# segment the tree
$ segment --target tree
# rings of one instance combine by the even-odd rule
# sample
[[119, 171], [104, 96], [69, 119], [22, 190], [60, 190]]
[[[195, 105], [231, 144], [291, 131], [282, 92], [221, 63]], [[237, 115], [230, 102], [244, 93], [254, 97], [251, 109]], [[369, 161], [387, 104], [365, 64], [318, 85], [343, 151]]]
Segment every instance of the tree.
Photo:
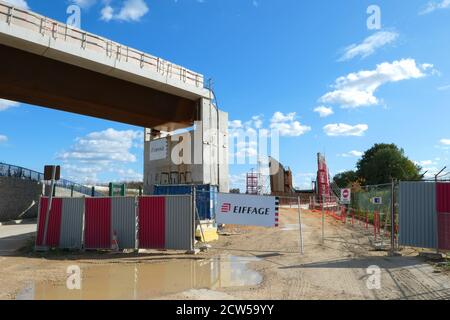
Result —
[[400, 180], [416, 180], [420, 179], [420, 174], [421, 168], [415, 164], [404, 155], [404, 150], [399, 148], [394, 144], [375, 144], [371, 149], [367, 150], [357, 164], [357, 175], [365, 185], [381, 184], [390, 182], [392, 178]]
[[346, 171], [338, 174], [334, 176], [333, 180], [337, 185], [340, 188], [345, 188], [350, 187], [352, 183], [357, 182], [358, 178], [357, 172], [350, 170], [351, 171]]

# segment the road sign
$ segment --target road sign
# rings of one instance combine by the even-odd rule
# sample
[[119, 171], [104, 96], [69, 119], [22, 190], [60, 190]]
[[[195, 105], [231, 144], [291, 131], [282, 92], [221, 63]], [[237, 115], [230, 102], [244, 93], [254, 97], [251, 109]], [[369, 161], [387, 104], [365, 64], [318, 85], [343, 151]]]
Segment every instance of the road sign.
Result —
[[380, 197], [373, 197], [371, 200], [372, 204], [381, 205], [382, 203], [382, 198]]
[[[53, 179], [56, 181], [60, 180], [60, 166], [46, 165], [45, 164], [44, 171], [44, 180], [49, 181], [50, 181]], [[55, 172], [52, 171], [55, 170]]]
[[345, 189], [341, 189], [341, 199], [340, 197], [341, 203], [346, 204], [350, 204], [351, 200], [351, 189], [347, 189], [349, 188]]

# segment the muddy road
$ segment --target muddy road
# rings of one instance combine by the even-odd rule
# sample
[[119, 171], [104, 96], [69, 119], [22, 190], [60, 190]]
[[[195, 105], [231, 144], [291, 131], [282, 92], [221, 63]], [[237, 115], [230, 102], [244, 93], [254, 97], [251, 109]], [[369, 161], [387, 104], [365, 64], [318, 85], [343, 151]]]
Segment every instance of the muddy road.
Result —
[[[0, 299], [297, 299], [450, 299], [450, 277], [417, 257], [417, 250], [403, 249], [401, 257], [388, 257], [386, 252], [375, 251], [370, 244], [368, 233], [363, 226], [350, 226], [326, 217], [325, 242], [321, 241], [321, 214], [304, 211], [302, 218], [304, 241], [304, 255], [300, 254], [298, 217], [296, 209], [281, 209], [280, 228], [274, 229], [228, 226], [218, 242], [212, 243], [212, 249], [194, 256], [164, 251], [151, 251], [139, 254], [85, 253], [81, 254], [53, 253], [40, 256], [33, 253], [19, 252], [0, 256]], [[70, 265], [81, 269], [81, 290], [67, 290], [67, 269]], [[367, 272], [369, 266], [379, 277], [379, 282]]]

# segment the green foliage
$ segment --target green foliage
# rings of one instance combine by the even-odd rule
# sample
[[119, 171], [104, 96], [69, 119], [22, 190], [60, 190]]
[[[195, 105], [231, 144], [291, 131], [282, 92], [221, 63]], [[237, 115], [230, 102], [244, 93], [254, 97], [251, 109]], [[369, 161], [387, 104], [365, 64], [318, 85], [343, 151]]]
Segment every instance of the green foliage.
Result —
[[357, 164], [357, 170], [358, 177], [362, 180], [364, 184], [369, 185], [388, 183], [393, 178], [399, 180], [416, 180], [420, 178], [420, 172], [421, 168], [415, 164], [405, 156], [403, 149], [399, 149], [395, 144], [375, 144], [371, 149], [367, 150]]
[[363, 185], [372, 185], [389, 183], [391, 179], [402, 180], [419, 180], [421, 177], [420, 173], [421, 167], [416, 165], [404, 155], [404, 150], [393, 144], [375, 144], [373, 147], [366, 151], [357, 164], [357, 171], [347, 171], [336, 175], [333, 179], [339, 188], [343, 188], [350, 187], [356, 183]]
[[353, 182], [357, 181], [358, 177], [357, 172], [353, 171], [345, 171], [334, 176], [333, 181], [336, 183], [339, 188], [346, 188], [351, 186]]

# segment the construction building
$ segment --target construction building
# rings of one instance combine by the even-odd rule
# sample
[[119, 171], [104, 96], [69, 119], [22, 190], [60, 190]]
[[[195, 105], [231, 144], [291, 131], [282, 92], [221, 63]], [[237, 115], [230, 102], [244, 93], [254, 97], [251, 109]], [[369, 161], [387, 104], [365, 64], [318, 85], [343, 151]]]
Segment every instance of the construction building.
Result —
[[201, 98], [198, 102], [197, 108], [192, 120], [183, 131], [168, 132], [166, 127], [149, 128], [145, 130], [144, 157], [144, 194], [153, 194], [155, 185], [180, 185], [189, 184], [218, 186], [219, 192], [229, 192], [228, 151], [228, 113], [219, 110], [210, 99]]
[[293, 179], [292, 172], [289, 167], [285, 167], [279, 162], [275, 159], [269, 156], [269, 168], [278, 168], [278, 170], [271, 170], [270, 183], [271, 193], [275, 195], [286, 194], [292, 194], [296, 192], [293, 186]]

